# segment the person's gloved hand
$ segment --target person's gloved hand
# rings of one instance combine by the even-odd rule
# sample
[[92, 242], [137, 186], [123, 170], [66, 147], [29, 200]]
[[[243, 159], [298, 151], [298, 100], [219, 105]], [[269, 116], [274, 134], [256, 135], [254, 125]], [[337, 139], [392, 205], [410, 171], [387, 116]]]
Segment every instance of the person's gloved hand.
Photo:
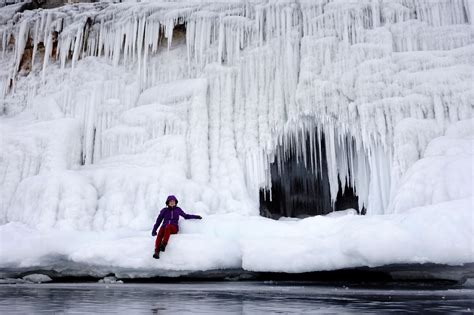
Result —
[[152, 236], [156, 236], [157, 235], [156, 231], [152, 231]]
[[200, 220], [203, 218], [199, 215], [198, 214], [196, 218]]

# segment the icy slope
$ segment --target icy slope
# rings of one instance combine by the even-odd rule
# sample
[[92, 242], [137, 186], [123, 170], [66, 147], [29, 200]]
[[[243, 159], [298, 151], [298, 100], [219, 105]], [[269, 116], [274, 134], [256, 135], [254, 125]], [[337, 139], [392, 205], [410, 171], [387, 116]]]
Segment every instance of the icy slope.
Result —
[[[360, 216], [349, 212], [345, 215], [333, 216], [319, 216], [300, 220], [296, 219], [276, 221], [256, 216], [244, 216], [239, 214], [209, 215], [200, 220], [180, 221], [180, 234], [172, 236], [168, 247], [159, 260], [154, 260], [151, 256], [155, 242], [148, 231], [138, 231], [129, 228], [106, 231], [70, 231], [55, 229], [35, 229], [21, 223], [13, 222], [0, 226], [0, 268], [54, 269], [65, 274], [87, 274], [101, 276], [113, 271], [120, 277], [147, 277], [157, 275], [173, 276], [195, 271], [241, 268], [252, 271], [303, 272], [365, 266], [371, 267], [399, 263], [434, 263], [456, 265], [474, 262], [473, 185], [471, 176], [474, 162], [474, 125], [472, 120], [458, 122], [449, 128], [444, 136], [436, 138], [429, 143], [422, 159], [410, 167], [401, 181], [401, 188], [396, 195], [393, 207], [395, 214]], [[450, 176], [451, 189], [440, 191], [440, 187], [447, 188], [438, 181], [445, 181], [444, 176]], [[409, 200], [412, 204], [399, 202]]]

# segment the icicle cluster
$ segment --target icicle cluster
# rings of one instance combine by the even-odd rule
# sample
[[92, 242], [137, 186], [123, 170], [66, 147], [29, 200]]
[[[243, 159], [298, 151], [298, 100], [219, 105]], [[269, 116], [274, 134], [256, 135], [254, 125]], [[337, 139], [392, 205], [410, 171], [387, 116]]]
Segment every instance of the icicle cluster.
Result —
[[[451, 122], [472, 117], [474, 94], [472, 85], [474, 38], [473, 26], [474, 6], [467, 0], [375, 0], [352, 1], [332, 0], [300, 1], [269, 1], [204, 3], [155, 2], [115, 4], [103, 3], [71, 5], [55, 9], [4, 13], [0, 27], [1, 48], [0, 94], [4, 113], [11, 116], [36, 106], [35, 95], [52, 94], [62, 115], [79, 121], [81, 149], [80, 157], [70, 158], [85, 165], [95, 165], [114, 157], [140, 155], [160, 148], [154, 144], [173, 138], [180, 147], [179, 170], [192, 186], [198, 183], [201, 190], [183, 189], [191, 203], [213, 212], [220, 208], [237, 211], [243, 207], [255, 207], [259, 188], [270, 186], [269, 164], [274, 160], [277, 148], [284, 145], [306, 158], [304, 134], [309, 130], [319, 130], [318, 136], [311, 140], [312, 148], [317, 148], [324, 133], [332, 201], [338, 193], [338, 178], [349, 181], [359, 197], [359, 203], [371, 213], [382, 213], [387, 207], [398, 179], [407, 166], [402, 153], [397, 151], [395, 127], [406, 118], [431, 119], [443, 129]], [[7, 166], [12, 156], [2, 152], [3, 183], [13, 174]], [[301, 161], [314, 169], [321, 160], [321, 152], [314, 150], [312, 159]], [[2, 209], [9, 208], [11, 193], [3, 195]], [[161, 194], [176, 187], [164, 182]], [[108, 194], [101, 181], [100, 185], [101, 194]], [[165, 165], [163, 160], [154, 160], [155, 165]], [[211, 191], [220, 191], [215, 199]], [[132, 188], [133, 194], [144, 194]]]

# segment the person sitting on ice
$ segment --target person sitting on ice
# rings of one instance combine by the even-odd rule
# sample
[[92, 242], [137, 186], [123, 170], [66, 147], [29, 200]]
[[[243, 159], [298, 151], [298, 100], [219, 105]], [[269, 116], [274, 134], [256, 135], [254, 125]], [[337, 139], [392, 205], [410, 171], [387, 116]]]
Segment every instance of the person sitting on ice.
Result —
[[[177, 207], [178, 199], [173, 195], [167, 196], [166, 203], [167, 207], [163, 208], [157, 218], [152, 230], [152, 236], [157, 236], [155, 243], [155, 249], [154, 254], [152, 258], [159, 259], [159, 252], [162, 251], [164, 252], [171, 234], [177, 234], [179, 229], [178, 221], [180, 215], [186, 219], [202, 219], [202, 217], [198, 215], [186, 214], [181, 208]], [[163, 220], [163, 223], [158, 233], [156, 232]]]

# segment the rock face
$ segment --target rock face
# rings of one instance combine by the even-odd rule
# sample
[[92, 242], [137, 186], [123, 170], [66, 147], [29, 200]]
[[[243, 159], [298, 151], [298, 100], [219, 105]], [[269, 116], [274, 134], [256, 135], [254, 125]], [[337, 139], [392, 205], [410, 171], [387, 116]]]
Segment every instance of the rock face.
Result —
[[[0, 7], [16, 4], [25, 3], [21, 7], [20, 11], [32, 10], [40, 8], [45, 9], [49, 9], [59, 7], [67, 4], [80, 3], [90, 3], [99, 2], [99, 0], [2, 0], [0, 3]], [[120, 1], [114, 1], [117, 2], [122, 2]]]

